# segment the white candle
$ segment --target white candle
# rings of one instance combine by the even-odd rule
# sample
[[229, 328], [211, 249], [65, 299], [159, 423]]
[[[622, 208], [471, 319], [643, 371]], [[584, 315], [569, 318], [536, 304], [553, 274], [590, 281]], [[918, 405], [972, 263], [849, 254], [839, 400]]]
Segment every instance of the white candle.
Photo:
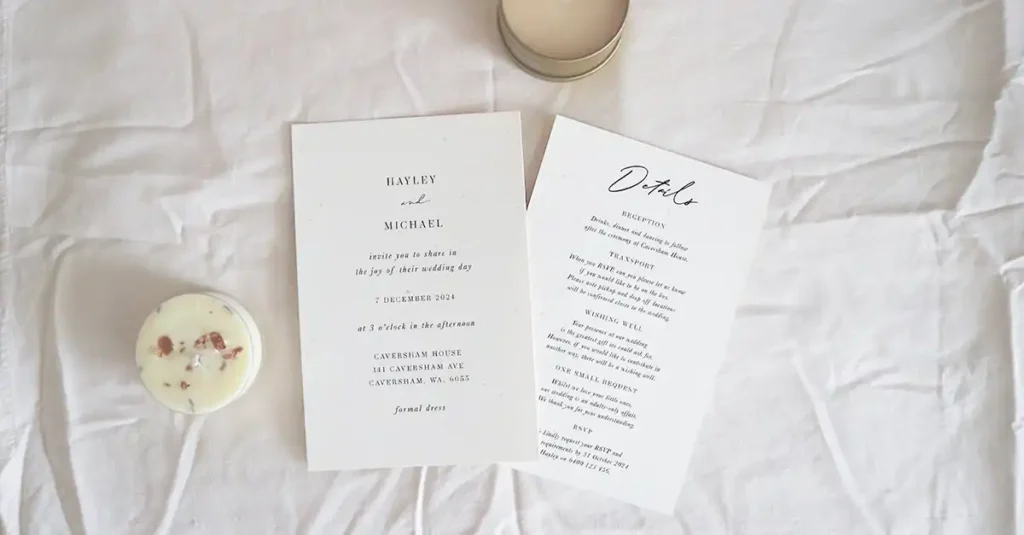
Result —
[[185, 413], [206, 413], [219, 409], [242, 395], [252, 383], [261, 364], [262, 346], [259, 332], [251, 316], [238, 302], [226, 296], [212, 293], [182, 294], [167, 300], [150, 313], [140, 331], [136, 347], [136, 360], [143, 383], [158, 401], [173, 410]]
[[502, 6], [508, 26], [518, 39], [537, 54], [558, 59], [575, 59], [584, 57], [600, 51], [603, 47], [614, 40], [623, 24], [628, 8], [629, 0], [503, 0]]

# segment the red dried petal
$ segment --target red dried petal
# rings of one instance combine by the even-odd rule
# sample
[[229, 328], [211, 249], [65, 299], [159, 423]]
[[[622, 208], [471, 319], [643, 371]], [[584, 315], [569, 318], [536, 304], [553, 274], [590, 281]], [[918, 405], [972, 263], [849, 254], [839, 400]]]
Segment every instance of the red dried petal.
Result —
[[160, 336], [157, 342], [158, 349], [161, 356], [165, 356], [170, 354], [173, 351], [174, 345], [170, 338], [167, 336]]
[[191, 385], [185, 381], [181, 381], [180, 384], [180, 389], [183, 390], [184, 390], [188, 389]]
[[226, 346], [223, 338], [219, 332], [209, 332], [209, 337], [215, 349], [220, 350], [225, 350]]
[[239, 346], [232, 349], [226, 353], [222, 353], [222, 357], [226, 360], [231, 360], [236, 358], [239, 353], [243, 351], [243, 347]]

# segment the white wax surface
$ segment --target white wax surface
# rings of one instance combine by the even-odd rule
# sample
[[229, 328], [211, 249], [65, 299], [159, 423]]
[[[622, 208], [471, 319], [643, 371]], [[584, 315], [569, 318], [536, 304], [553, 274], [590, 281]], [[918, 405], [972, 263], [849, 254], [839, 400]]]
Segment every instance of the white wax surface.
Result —
[[136, 348], [136, 359], [143, 383], [159, 402], [176, 411], [187, 413], [204, 413], [219, 409], [244, 393], [258, 371], [262, 349], [258, 331], [247, 312], [229, 298], [202, 293], [180, 295], [164, 302], [147, 317], [140, 332]]
[[613, 39], [624, 21], [628, 4], [627, 0], [503, 0], [503, 9], [508, 26], [523, 44], [541, 55], [561, 59], [577, 59], [597, 52]]

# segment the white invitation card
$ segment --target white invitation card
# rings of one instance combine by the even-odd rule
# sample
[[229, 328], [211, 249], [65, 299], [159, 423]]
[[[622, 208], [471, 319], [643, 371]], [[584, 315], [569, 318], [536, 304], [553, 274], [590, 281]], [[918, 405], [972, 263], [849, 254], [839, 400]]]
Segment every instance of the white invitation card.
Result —
[[671, 512], [676, 504], [703, 415], [711, 397], [715, 375], [725, 352], [730, 325], [757, 243], [769, 195], [769, 187], [754, 180], [558, 116], [547, 146], [528, 212], [541, 459], [515, 468], [658, 511]]
[[310, 470], [488, 463], [537, 460], [536, 395], [532, 352], [523, 165], [519, 114], [511, 112], [294, 125], [292, 129], [294, 196], [300, 333], [307, 455]]

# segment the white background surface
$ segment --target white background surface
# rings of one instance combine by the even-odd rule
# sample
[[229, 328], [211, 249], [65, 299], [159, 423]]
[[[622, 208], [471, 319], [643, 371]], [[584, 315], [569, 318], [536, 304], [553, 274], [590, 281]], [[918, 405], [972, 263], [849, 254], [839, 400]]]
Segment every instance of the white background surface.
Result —
[[[851, 534], [1002, 534], [1015, 532], [1013, 359], [1024, 359], [1024, 11], [1021, 0], [642, 0], [634, 3], [628, 36], [612, 66], [576, 84], [537, 82], [513, 67], [500, 48], [491, 1], [123, 0], [4, 0], [3, 330], [0, 369], [0, 520], [6, 533], [460, 533]], [[304, 466], [287, 131], [290, 122], [495, 110], [523, 110], [527, 176], [533, 177], [554, 113], [560, 113], [775, 184], [768, 222], [685, 488], [672, 518], [489, 466], [308, 474]], [[201, 286], [235, 295], [251, 308], [267, 338], [265, 369], [242, 401], [205, 419], [172, 415], [150, 399], [136, 378], [131, 352], [139, 322], [161, 298]]]

